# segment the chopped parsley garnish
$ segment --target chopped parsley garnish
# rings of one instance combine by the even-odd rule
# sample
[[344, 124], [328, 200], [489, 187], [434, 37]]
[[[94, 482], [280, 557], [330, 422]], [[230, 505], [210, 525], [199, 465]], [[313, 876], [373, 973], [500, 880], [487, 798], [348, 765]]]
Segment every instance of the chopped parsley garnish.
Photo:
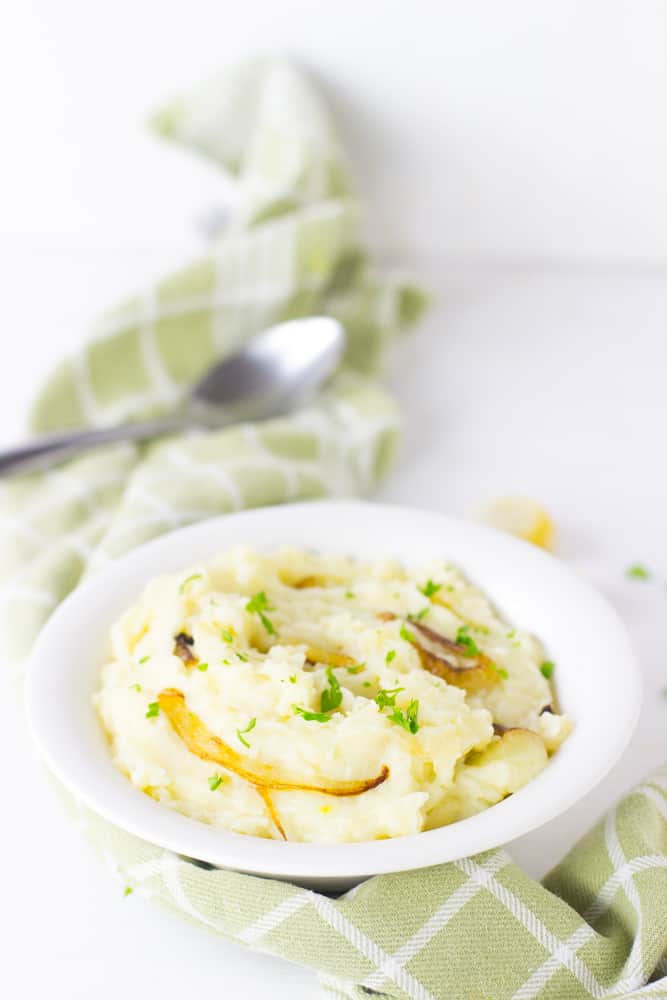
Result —
[[330, 715], [320, 712], [315, 712], [308, 710], [296, 705], [293, 705], [293, 709], [296, 714], [301, 716], [306, 721], [314, 721], [322, 723], [330, 721], [331, 717]]
[[415, 614], [411, 613], [407, 615], [409, 621], [414, 622], [418, 622], [424, 619], [430, 610], [430, 607], [427, 606], [419, 612]]
[[405, 624], [401, 624], [399, 635], [404, 640], [414, 644], [416, 642], [416, 638], [412, 632], [406, 628]]
[[276, 635], [276, 630], [272, 623], [265, 612], [270, 609], [268, 599], [264, 591], [260, 591], [251, 598], [246, 605], [246, 610], [251, 613], [256, 613], [259, 617], [264, 627], [269, 634]]
[[474, 640], [469, 634], [469, 626], [465, 625], [459, 628], [455, 639], [456, 643], [464, 648], [462, 655], [469, 657], [475, 656], [480, 654], [480, 650]]
[[386, 707], [395, 707], [395, 701], [397, 694], [404, 690], [403, 686], [392, 689], [380, 689], [375, 697], [375, 701], [379, 708], [382, 709]]
[[153, 702], [148, 705], [145, 718], [153, 718], [158, 716], [160, 708], [158, 702]]
[[400, 708], [395, 708], [389, 718], [394, 723], [399, 725], [409, 733], [416, 734], [419, 729], [418, 715], [419, 707], [419, 701], [413, 698], [404, 713]]
[[642, 564], [635, 564], [626, 569], [626, 576], [632, 579], [642, 580], [646, 580], [650, 579], [651, 574]]
[[504, 679], [508, 679], [509, 675], [508, 671], [505, 668], [501, 667], [494, 663], [490, 662], [490, 666]]
[[232, 631], [228, 629], [223, 627], [221, 630], [221, 638], [225, 643], [232, 644], [234, 640], [234, 635]]
[[547, 660], [542, 663], [540, 667], [540, 671], [546, 679], [550, 679], [554, 673], [555, 665], [552, 661]]
[[140, 665], [145, 663], [146, 662], [150, 659], [150, 655], [145, 655], [138, 661]]
[[126, 886], [124, 890], [124, 897], [126, 897], [130, 895], [133, 891], [132, 887], [128, 886]]
[[202, 672], [204, 672], [208, 670], [209, 664], [206, 662], [201, 662], [197, 664], [197, 669]]
[[248, 662], [248, 657], [244, 654], [240, 652], [236, 651], [236, 655], [240, 661], [244, 662]]
[[223, 781], [222, 775], [217, 774], [213, 774], [208, 780], [209, 787], [211, 791], [217, 790]]
[[441, 589], [443, 585], [434, 583], [430, 578], [424, 586], [419, 588], [419, 589], [424, 596], [428, 598], [432, 597], [435, 594]]
[[385, 659], [387, 664], [391, 663], [394, 659], [396, 656], [396, 650], [391, 649], [393, 650], [388, 651]]
[[141, 692], [142, 691], [142, 687], [140, 683], [136, 683], [132, 685], [131, 686], [132, 689], [137, 692]]
[[353, 599], [357, 596], [352, 591], [348, 590], [345, 594], [345, 598], [348, 599]]
[[289, 680], [292, 684], [296, 683], [297, 679], [296, 675], [294, 674], [293, 674], [289, 676]]
[[197, 579], [202, 579], [202, 573], [197, 573], [191, 575], [182, 582], [179, 588], [179, 593], [184, 593], [188, 585], [192, 582]]
[[251, 732], [255, 728], [257, 720], [254, 716], [253, 718], [249, 720], [248, 724], [245, 729], [237, 729], [236, 734], [241, 743], [249, 749], [250, 745], [244, 738], [244, 734]]
[[346, 668], [347, 673], [352, 674], [357, 674], [363, 671], [366, 665], [365, 662], [362, 662]]
[[368, 688], [366, 687], [371, 687], [372, 685], [370, 681], [367, 681], [363, 682], [362, 686]]
[[332, 711], [340, 706], [342, 699], [342, 692], [340, 684], [329, 666], [326, 671], [328, 683], [328, 687], [323, 690], [321, 696], [321, 711], [324, 713]]

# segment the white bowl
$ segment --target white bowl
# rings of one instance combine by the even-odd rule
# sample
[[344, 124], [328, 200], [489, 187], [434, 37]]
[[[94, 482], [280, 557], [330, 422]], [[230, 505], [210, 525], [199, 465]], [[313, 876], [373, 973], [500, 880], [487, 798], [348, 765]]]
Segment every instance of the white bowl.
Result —
[[[539, 827], [577, 802], [606, 774], [625, 748], [637, 720], [641, 697], [639, 670], [625, 630], [614, 611], [593, 589], [559, 561], [528, 544], [484, 526], [418, 510], [356, 502], [324, 501], [259, 509], [217, 518], [168, 534], [120, 558], [70, 595], [45, 626], [31, 654], [26, 683], [27, 711], [33, 734], [48, 766], [70, 791], [98, 814], [135, 835], [186, 856], [217, 866], [284, 879], [328, 890], [342, 889], [371, 875], [425, 867], [494, 848]], [[555, 676], [561, 705], [574, 722], [573, 733], [539, 776], [517, 793], [480, 814], [445, 827], [401, 838], [341, 845], [285, 843], [223, 831], [173, 812], [141, 793], [115, 769], [91, 697], [98, 684], [100, 668], [107, 657], [109, 627], [154, 575], [177, 571], [241, 541], [263, 550], [291, 544], [368, 558], [392, 556], [410, 564], [441, 556], [457, 564], [492, 600], [506, 620], [537, 635], [558, 667]]]

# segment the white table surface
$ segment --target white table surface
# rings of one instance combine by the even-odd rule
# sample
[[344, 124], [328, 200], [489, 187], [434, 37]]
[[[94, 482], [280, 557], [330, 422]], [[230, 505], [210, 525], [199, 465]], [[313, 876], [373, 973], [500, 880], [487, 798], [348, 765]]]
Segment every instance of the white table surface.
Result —
[[[661, 693], [667, 681], [662, 623], [667, 613], [667, 475], [665, 465], [667, 338], [667, 274], [648, 272], [472, 267], [432, 260], [421, 267], [438, 297], [427, 324], [403, 343], [401, 361], [392, 379], [407, 414], [402, 462], [379, 494], [384, 499], [463, 515], [496, 495], [523, 491], [545, 503], [559, 527], [559, 553], [601, 589], [626, 621], [642, 657], [647, 701], [630, 749], [606, 780], [576, 809], [513, 845], [512, 854], [534, 875], [545, 871], [610, 802], [666, 755], [667, 700]], [[0, 670], [0, 769], [3, 805], [0, 809], [0, 930], [4, 987], [13, 1000], [51, 995], [76, 1000], [117, 1000], [118, 995], [159, 995], [162, 1000], [182, 1000], [183, 994], [262, 997], [269, 977], [275, 1000], [312, 997], [315, 991], [312, 975], [272, 957], [252, 955], [169, 915], [135, 893], [128, 898], [68, 820], [29, 742], [21, 712], [20, 677]], [[34, 246], [0, 251], [3, 279], [0, 320], [4, 362], [0, 411], [0, 440], [7, 441], [18, 432], [25, 403], [54, 359], [84, 336], [86, 321], [102, 306], [175, 257], [168, 252]], [[625, 579], [625, 568], [639, 560], [656, 573], [649, 584]]]

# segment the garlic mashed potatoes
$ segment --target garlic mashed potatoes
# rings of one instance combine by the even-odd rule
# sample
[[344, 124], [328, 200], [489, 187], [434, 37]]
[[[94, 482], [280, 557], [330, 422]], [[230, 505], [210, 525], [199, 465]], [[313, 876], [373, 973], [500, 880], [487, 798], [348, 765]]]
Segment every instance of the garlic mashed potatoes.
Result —
[[114, 762], [136, 787], [171, 809], [220, 828], [260, 837], [322, 843], [361, 841], [401, 836], [447, 824], [485, 809], [522, 787], [543, 769], [572, 726], [557, 710], [551, 679], [554, 668], [535, 639], [503, 623], [484, 596], [453, 567], [439, 559], [412, 570], [392, 561], [368, 563], [289, 548], [265, 554], [241, 546], [176, 576], [156, 577], [111, 630], [112, 653], [94, 700], [112, 748]]

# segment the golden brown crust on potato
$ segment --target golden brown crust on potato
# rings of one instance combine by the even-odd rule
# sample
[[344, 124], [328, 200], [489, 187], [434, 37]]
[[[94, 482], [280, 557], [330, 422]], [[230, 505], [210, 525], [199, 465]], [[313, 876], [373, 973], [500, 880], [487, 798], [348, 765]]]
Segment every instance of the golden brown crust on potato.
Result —
[[411, 625], [417, 632], [419, 637], [415, 644], [423, 666], [426, 670], [450, 684], [472, 693], [495, 686], [501, 681], [501, 675], [488, 656], [480, 652], [470, 656], [466, 647], [445, 637], [419, 622], [412, 621]]

